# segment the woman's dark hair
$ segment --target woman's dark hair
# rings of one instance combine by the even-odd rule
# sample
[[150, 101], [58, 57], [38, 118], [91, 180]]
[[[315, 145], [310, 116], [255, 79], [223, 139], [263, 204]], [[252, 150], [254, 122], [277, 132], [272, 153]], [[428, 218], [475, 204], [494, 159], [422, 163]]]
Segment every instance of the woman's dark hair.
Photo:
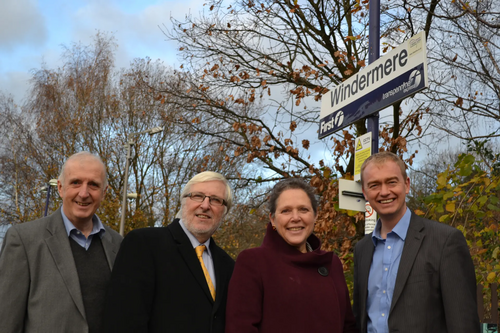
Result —
[[315, 215], [317, 214], [317, 210], [318, 204], [315, 193], [315, 189], [300, 178], [287, 178], [277, 183], [272, 190], [268, 202], [268, 208], [271, 214], [274, 216], [276, 209], [276, 204], [277, 200], [282, 193], [286, 190], [293, 189], [301, 189], [306, 193], [309, 198]]

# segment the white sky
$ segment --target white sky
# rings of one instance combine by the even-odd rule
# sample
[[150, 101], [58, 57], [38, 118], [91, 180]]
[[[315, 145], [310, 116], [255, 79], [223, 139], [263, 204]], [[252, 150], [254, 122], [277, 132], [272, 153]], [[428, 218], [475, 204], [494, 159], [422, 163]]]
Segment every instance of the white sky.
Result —
[[46, 63], [48, 68], [58, 68], [63, 45], [70, 46], [74, 43], [81, 42], [86, 45], [91, 43], [97, 31], [114, 34], [118, 45], [116, 56], [116, 68], [127, 67], [133, 59], [149, 57], [154, 60], [160, 59], [170, 66], [177, 67], [176, 54], [176, 45], [166, 40], [159, 27], [164, 24], [170, 28], [170, 16], [182, 20], [189, 11], [197, 15], [203, 8], [204, 0], [69, 0], [0, 0], [0, 73], [0, 92], [13, 95], [16, 102], [20, 104], [28, 88], [31, 70], [41, 68], [42, 61]]

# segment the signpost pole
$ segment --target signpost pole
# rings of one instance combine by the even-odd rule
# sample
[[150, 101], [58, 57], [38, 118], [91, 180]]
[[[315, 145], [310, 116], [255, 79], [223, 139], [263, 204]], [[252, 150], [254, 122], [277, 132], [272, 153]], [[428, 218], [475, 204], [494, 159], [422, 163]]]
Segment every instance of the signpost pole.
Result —
[[[369, 5], [369, 63], [371, 64], [379, 58], [380, 54], [380, 0], [370, 0]], [[379, 112], [376, 112], [367, 117], [367, 131], [372, 133], [372, 147], [371, 151], [373, 155], [379, 152]], [[366, 201], [365, 222], [365, 234], [372, 232], [374, 230], [376, 222], [376, 216], [370, 204]]]
[[[380, 54], [380, 0], [370, 0], [369, 5], [369, 63], [371, 64], [379, 58]], [[367, 131], [372, 133], [372, 154], [376, 154], [378, 152], [379, 142], [379, 113], [377, 112], [367, 117]]]

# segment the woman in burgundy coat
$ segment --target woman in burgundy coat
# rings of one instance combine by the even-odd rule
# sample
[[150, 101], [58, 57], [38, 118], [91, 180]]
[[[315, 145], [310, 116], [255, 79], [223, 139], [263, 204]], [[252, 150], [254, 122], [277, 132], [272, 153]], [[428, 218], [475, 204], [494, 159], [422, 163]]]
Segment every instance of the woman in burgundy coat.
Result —
[[274, 188], [269, 199], [270, 221], [263, 243], [260, 247], [242, 251], [238, 257], [229, 287], [226, 314], [226, 333], [277, 333], [281, 332], [300, 333], [357, 333], [341, 262], [338, 257], [331, 252], [321, 251], [319, 239], [312, 234], [317, 214], [317, 202], [313, 188], [300, 179], [291, 178], [280, 182]]

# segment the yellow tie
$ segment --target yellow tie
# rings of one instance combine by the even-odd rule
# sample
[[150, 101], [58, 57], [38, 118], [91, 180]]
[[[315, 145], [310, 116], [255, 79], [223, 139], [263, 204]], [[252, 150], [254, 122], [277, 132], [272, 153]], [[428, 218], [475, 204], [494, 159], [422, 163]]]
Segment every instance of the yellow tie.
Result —
[[204, 245], [200, 245], [196, 247], [196, 253], [199, 260], [206, 279], [210, 292], [212, 296], [213, 300], [215, 300], [215, 289], [209, 273], [205, 265], [203, 260], [202, 255], [206, 248], [206, 246]]

